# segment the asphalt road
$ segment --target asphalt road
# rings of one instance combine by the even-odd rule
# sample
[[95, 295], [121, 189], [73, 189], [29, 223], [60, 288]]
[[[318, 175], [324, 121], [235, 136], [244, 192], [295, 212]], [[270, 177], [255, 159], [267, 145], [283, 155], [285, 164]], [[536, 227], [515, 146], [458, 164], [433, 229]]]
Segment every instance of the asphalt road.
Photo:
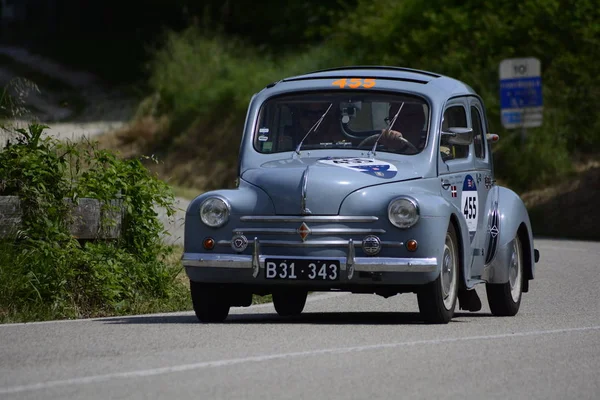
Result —
[[[105, 319], [9, 325], [0, 326], [0, 399], [181, 399], [397, 399], [401, 398], [488, 399], [600, 399], [600, 243], [545, 240], [538, 240], [535, 245], [542, 252], [536, 275], [516, 317], [497, 318], [490, 315], [487, 305], [478, 313], [459, 313], [448, 326], [423, 325], [418, 318], [416, 296], [407, 294], [385, 299], [373, 295], [319, 294], [311, 297], [303, 315], [293, 319], [278, 318], [270, 304], [234, 310], [225, 324], [199, 324], [191, 313], [185, 313]], [[484, 287], [477, 291], [485, 299]]]

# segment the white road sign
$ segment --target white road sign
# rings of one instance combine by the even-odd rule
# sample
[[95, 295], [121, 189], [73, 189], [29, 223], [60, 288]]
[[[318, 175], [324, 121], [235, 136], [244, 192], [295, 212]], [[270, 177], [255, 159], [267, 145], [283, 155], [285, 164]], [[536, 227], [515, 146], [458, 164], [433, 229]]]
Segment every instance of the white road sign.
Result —
[[538, 58], [528, 57], [530, 58], [520, 58], [506, 59], [501, 62], [499, 67], [500, 83], [500, 98], [502, 123], [505, 128], [519, 128], [536, 127], [542, 125], [543, 113], [541, 70], [541, 64]]

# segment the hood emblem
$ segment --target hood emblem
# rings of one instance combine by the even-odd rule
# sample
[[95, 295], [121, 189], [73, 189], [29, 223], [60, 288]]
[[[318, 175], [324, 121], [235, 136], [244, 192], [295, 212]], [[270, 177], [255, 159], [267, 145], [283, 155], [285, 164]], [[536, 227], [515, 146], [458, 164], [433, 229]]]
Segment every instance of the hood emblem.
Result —
[[311, 232], [310, 228], [308, 226], [304, 221], [301, 226], [297, 229], [297, 231], [301, 238], [303, 242], [305, 241], [308, 236]]

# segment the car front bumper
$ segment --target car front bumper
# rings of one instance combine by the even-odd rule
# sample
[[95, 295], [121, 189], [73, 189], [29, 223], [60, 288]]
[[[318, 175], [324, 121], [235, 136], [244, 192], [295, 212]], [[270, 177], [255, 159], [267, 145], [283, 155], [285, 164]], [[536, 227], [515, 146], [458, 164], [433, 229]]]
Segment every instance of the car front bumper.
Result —
[[[302, 284], [332, 286], [336, 284], [363, 284], [376, 281], [380, 284], [423, 284], [435, 280], [439, 273], [437, 258], [358, 257], [354, 256], [354, 246], [350, 240], [346, 257], [318, 257], [322, 260], [337, 260], [340, 265], [340, 276], [338, 281], [302, 280], [273, 280], [265, 278], [265, 260], [275, 258], [284, 259], [289, 257], [278, 255], [261, 254], [258, 242], [253, 246], [252, 255], [213, 253], [183, 253], [182, 262], [190, 279], [197, 282], [239, 283], [275, 285], [280, 284]], [[310, 256], [290, 256], [291, 258], [310, 260], [316, 258]]]

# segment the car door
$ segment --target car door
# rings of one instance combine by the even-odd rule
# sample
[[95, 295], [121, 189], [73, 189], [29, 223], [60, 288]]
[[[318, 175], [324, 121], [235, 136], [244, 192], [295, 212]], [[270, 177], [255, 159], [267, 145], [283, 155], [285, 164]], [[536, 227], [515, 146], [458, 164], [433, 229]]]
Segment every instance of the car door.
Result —
[[[481, 227], [479, 232], [480, 236], [479, 245], [484, 256], [482, 267], [473, 268], [474, 272], [483, 273], [483, 267], [490, 262], [495, 250], [499, 223], [497, 210], [498, 204], [498, 190], [492, 190], [495, 184], [495, 180], [493, 172], [493, 158], [490, 144], [487, 140], [487, 133], [489, 129], [484, 106], [479, 98], [473, 97], [470, 100], [471, 119], [474, 133], [475, 167], [482, 177], [483, 182], [479, 187], [479, 196], [481, 200], [481, 204], [485, 205], [480, 216], [479, 226]], [[481, 126], [481, 132], [478, 131]]]
[[472, 278], [480, 278], [484, 267], [486, 256], [486, 239], [489, 234], [487, 227], [490, 204], [488, 197], [489, 192], [493, 184], [493, 178], [491, 168], [491, 154], [488, 147], [486, 135], [487, 131], [487, 123], [482, 102], [476, 97], [469, 97], [469, 115], [471, 127], [473, 131], [474, 140], [472, 146], [472, 152], [479, 209], [477, 215], [477, 229], [474, 240], [474, 252], [475, 256], [472, 268]]
[[[469, 269], [466, 273], [468, 277], [475, 278], [481, 275], [484, 260], [481, 248], [481, 235], [480, 230], [482, 218], [481, 211], [484, 206], [480, 200], [480, 190], [479, 186], [483, 185], [483, 175], [476, 167], [474, 144], [466, 145], [457, 145], [449, 144], [446, 136], [440, 136], [440, 149], [438, 163], [438, 169], [443, 189], [443, 196], [456, 207], [459, 216], [463, 218], [468, 231], [469, 245], [470, 251], [465, 256], [465, 264]], [[472, 127], [471, 114], [471, 101], [467, 96], [449, 100], [444, 109], [441, 131], [445, 131], [451, 127]]]

